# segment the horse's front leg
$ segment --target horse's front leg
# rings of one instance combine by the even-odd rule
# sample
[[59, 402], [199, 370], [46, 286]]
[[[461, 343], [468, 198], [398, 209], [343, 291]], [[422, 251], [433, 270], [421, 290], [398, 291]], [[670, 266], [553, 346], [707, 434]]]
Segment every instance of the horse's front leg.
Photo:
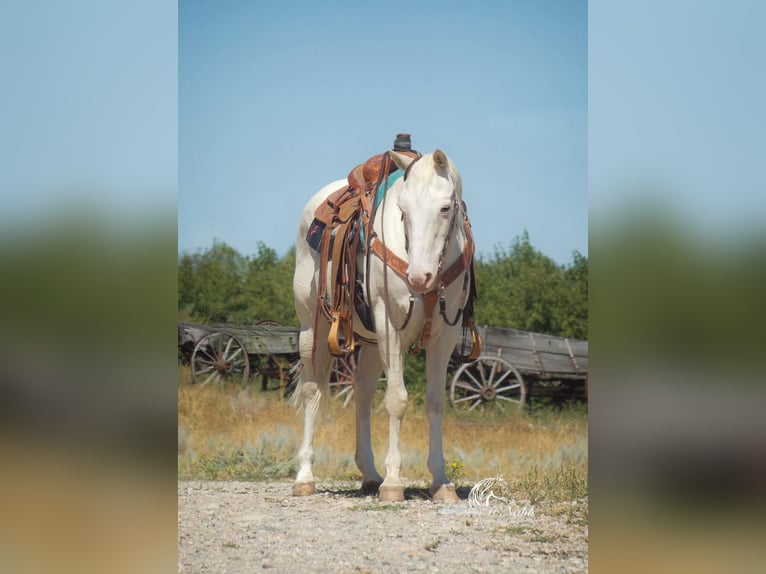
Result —
[[381, 359], [386, 367], [386, 376], [387, 380], [384, 404], [389, 417], [389, 431], [387, 455], [385, 459], [386, 475], [379, 489], [379, 497], [381, 501], [404, 501], [404, 486], [399, 475], [401, 467], [400, 438], [402, 421], [406, 412], [408, 395], [404, 385], [403, 368], [403, 358], [398, 337], [389, 322], [388, 340], [381, 338], [379, 345]]
[[374, 458], [371, 442], [371, 409], [382, 367], [380, 357], [377, 349], [372, 347], [363, 347], [359, 356], [359, 360], [354, 371], [354, 387], [356, 427], [356, 444], [355, 461], [357, 466], [362, 473], [362, 490], [366, 492], [377, 492], [383, 480], [375, 467]]
[[429, 445], [428, 468], [433, 478], [430, 493], [433, 501], [458, 501], [454, 485], [447, 477], [443, 452], [442, 431], [442, 424], [445, 405], [445, 387], [446, 373], [450, 354], [455, 345], [450, 345], [451, 337], [445, 337], [445, 341], [438, 344], [427, 351], [426, 364], [427, 385], [425, 401], [429, 425]]

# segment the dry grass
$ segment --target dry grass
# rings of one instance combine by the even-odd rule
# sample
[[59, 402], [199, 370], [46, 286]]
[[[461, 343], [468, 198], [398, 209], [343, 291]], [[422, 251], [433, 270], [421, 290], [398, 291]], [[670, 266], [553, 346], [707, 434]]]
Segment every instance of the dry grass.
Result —
[[[451, 479], [464, 486], [490, 476], [502, 476], [527, 500], [569, 500], [587, 496], [587, 415], [584, 410], [542, 411], [531, 415], [524, 413], [495, 414], [458, 417], [448, 405], [443, 424], [444, 450]], [[279, 399], [278, 392], [261, 393], [258, 385], [233, 385], [227, 388], [187, 385], [188, 373], [182, 368], [179, 372], [178, 399], [178, 469], [180, 478], [253, 480], [292, 477], [296, 469], [295, 459], [302, 431], [302, 414]], [[355, 439], [353, 406], [344, 409], [338, 400], [330, 400], [323, 409], [315, 439], [315, 475], [322, 479], [359, 479], [360, 475], [353, 461]], [[428, 421], [421, 401], [413, 400], [403, 424], [401, 441], [403, 462], [402, 474], [412, 486], [426, 485], [431, 479], [426, 466], [428, 447]], [[387, 447], [388, 417], [380, 406], [382, 387], [373, 410], [373, 446], [380, 471]]]

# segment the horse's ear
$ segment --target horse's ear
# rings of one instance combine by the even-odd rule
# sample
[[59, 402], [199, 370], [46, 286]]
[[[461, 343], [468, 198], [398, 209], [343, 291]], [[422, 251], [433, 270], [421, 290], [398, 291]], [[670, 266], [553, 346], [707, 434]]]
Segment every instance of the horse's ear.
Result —
[[400, 154], [392, 150], [389, 150], [388, 153], [393, 160], [399, 169], [406, 170], [409, 165], [414, 161], [414, 158], [406, 155]]
[[449, 161], [445, 153], [441, 149], [436, 149], [433, 154], [433, 158], [435, 169], [441, 171], [448, 169]]

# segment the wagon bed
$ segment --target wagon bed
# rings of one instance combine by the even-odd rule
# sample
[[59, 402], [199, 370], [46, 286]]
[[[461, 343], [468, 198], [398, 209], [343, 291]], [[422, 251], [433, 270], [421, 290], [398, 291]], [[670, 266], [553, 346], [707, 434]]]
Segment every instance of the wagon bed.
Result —
[[588, 371], [588, 342], [584, 340], [572, 339], [537, 333], [497, 327], [478, 326], [484, 344], [482, 353], [504, 357], [516, 367], [521, 373], [542, 379], [557, 378], [569, 378], [580, 379], [586, 376]]
[[499, 327], [478, 326], [483, 343], [482, 353], [477, 360], [458, 367], [449, 386], [451, 404], [458, 410], [481, 410], [491, 407], [524, 406], [530, 396], [543, 397], [556, 401], [587, 399], [588, 341]]
[[293, 327], [279, 325], [270, 322], [252, 325], [246, 325], [223, 323], [206, 325], [197, 323], [179, 322], [179, 340], [182, 331], [191, 335], [195, 341], [212, 332], [221, 332], [230, 333], [240, 339], [249, 354], [272, 354], [283, 355], [298, 353], [298, 329]]

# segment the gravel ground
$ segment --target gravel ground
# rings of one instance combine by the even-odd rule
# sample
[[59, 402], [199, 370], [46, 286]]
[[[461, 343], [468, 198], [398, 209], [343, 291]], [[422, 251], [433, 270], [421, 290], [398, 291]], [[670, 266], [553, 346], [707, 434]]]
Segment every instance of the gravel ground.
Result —
[[354, 482], [332, 482], [317, 484], [319, 494], [309, 497], [292, 497], [290, 482], [214, 482], [184, 481], [178, 483], [178, 571], [182, 573], [212, 572], [219, 573], [245, 573], [267, 571], [276, 573], [337, 572], [343, 573], [434, 572], [501, 572], [564, 573], [587, 572], [588, 528], [584, 519], [586, 502], [536, 506], [506, 501], [481, 507], [467, 499], [469, 489], [459, 489], [460, 502], [449, 504], [431, 502], [420, 489], [407, 489], [404, 503], [379, 503], [376, 497], [364, 496]]

